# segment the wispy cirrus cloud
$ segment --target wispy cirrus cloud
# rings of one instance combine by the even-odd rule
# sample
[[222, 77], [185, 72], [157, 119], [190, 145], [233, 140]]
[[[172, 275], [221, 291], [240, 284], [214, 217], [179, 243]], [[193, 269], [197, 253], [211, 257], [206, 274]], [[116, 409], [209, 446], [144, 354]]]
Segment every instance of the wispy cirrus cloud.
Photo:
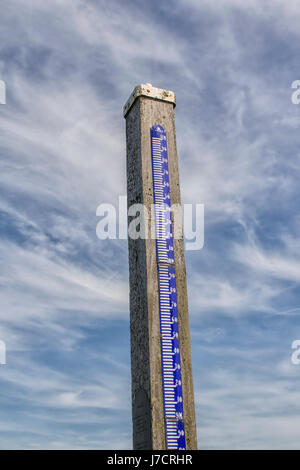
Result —
[[0, 73], [7, 85], [7, 104], [0, 109], [1, 148], [0, 201], [1, 219], [1, 307], [0, 338], [8, 342], [7, 366], [0, 369], [1, 447], [6, 448], [130, 448], [129, 343], [126, 241], [99, 241], [96, 236], [96, 207], [102, 202], [116, 203], [119, 195], [125, 193], [125, 136], [122, 107], [134, 85], [144, 82], [175, 90], [177, 97], [177, 134], [183, 202], [205, 203], [205, 247], [200, 253], [187, 253], [187, 262], [199, 443], [202, 448], [297, 447], [299, 410], [296, 403], [297, 367], [289, 368], [290, 343], [298, 333], [298, 231], [299, 181], [298, 121], [299, 109], [291, 103], [291, 81], [298, 79], [297, 40], [299, 35], [297, 2], [222, 1], [216, 6], [209, 2], [154, 2], [150, 4], [56, 0], [52, 2], [10, 0], [1, 11]]

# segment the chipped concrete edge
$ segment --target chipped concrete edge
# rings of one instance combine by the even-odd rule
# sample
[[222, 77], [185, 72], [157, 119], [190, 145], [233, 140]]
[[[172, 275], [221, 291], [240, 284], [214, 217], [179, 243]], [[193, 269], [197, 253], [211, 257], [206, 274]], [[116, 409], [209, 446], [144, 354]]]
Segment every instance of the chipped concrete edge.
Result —
[[135, 101], [139, 96], [145, 96], [156, 100], [165, 101], [172, 103], [175, 108], [176, 104], [176, 96], [174, 92], [169, 90], [162, 89], [154, 87], [148, 83], [146, 84], [141, 84], [135, 87], [135, 88], [126, 103], [123, 109], [123, 116], [125, 117]]

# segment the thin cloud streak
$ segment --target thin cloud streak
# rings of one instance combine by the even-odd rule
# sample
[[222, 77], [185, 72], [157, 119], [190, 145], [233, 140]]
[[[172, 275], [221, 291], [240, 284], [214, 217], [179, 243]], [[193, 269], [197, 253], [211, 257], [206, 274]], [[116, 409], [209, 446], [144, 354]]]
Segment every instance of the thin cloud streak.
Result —
[[[0, 74], [7, 84], [7, 104], [0, 109], [1, 147], [1, 271], [0, 286], [2, 299], [0, 335], [8, 344], [8, 365], [0, 370], [1, 393], [0, 402], [2, 448], [127, 448], [131, 446], [127, 241], [99, 241], [96, 236], [96, 208], [101, 202], [116, 203], [120, 194], [125, 194], [125, 128], [121, 108], [134, 86], [144, 81], [176, 91], [178, 103], [176, 110], [177, 136], [183, 202], [205, 203], [205, 249], [187, 256], [187, 266], [199, 442], [200, 448], [298, 448], [299, 420], [297, 367], [289, 367], [290, 342], [300, 333], [296, 313], [299, 303], [299, 250], [298, 185], [299, 160], [297, 123], [298, 108], [290, 103], [290, 83], [298, 78], [296, 40], [299, 35], [299, 10], [297, 2], [221, 1], [216, 8], [211, 2], [171, 2], [172, 8], [157, 2], [150, 6], [137, 3], [74, 1], [11, 0], [2, 11]], [[284, 316], [287, 328], [268, 327]], [[251, 336], [251, 347], [245, 350], [245, 340]]]

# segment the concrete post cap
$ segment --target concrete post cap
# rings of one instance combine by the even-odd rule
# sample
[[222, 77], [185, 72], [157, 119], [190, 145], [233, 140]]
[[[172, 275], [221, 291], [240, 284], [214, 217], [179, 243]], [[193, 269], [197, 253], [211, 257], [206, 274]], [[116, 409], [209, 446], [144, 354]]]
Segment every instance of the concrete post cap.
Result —
[[123, 109], [123, 114], [125, 118], [129, 110], [135, 101], [139, 96], [145, 96], [156, 100], [165, 101], [172, 103], [175, 108], [176, 104], [176, 97], [174, 92], [167, 90], [154, 87], [149, 83], [141, 84], [135, 87], [129, 98], [126, 103]]

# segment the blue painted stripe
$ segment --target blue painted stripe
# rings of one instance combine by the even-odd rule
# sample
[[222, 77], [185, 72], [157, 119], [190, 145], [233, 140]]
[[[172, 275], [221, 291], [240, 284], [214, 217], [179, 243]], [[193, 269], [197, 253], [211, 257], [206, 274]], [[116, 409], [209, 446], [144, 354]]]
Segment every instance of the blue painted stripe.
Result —
[[162, 372], [164, 411], [167, 448], [181, 450], [186, 449], [183, 416], [182, 387], [180, 352], [178, 336], [178, 317], [176, 283], [176, 276], [174, 264], [174, 255], [172, 221], [170, 209], [171, 205], [168, 162], [167, 141], [166, 134], [162, 126], [156, 125], [151, 128], [151, 144], [153, 185], [154, 193], [157, 267], [158, 271], [159, 304], [160, 318], [161, 344]]

